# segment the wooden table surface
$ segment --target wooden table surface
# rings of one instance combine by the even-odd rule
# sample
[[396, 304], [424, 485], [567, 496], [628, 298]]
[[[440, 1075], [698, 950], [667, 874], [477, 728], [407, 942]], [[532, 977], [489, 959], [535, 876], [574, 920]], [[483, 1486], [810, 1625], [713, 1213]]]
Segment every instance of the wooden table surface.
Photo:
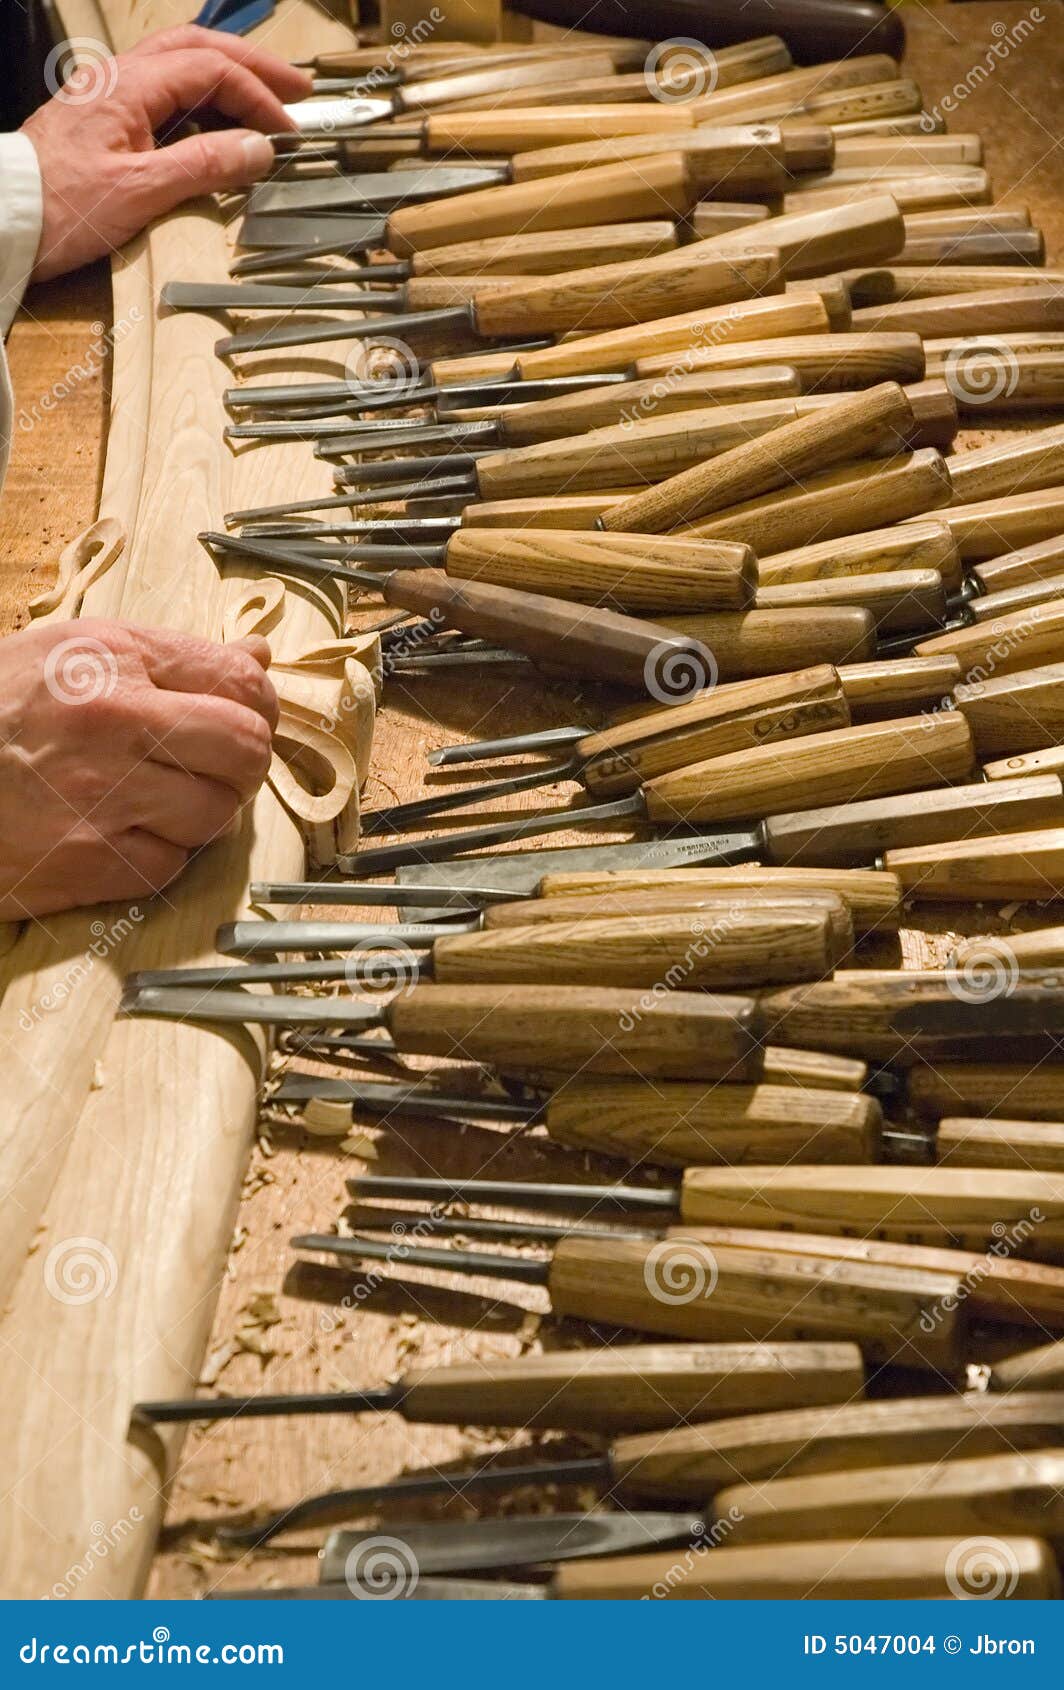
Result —
[[[613, 1177], [616, 1168], [552, 1148], [543, 1136], [402, 1120], [382, 1129], [360, 1124], [343, 1152], [336, 1138], [314, 1137], [267, 1117], [252, 1160], [204, 1379], [227, 1392], [348, 1388], [384, 1383], [404, 1369], [586, 1343], [588, 1331], [544, 1317], [545, 1296], [532, 1287], [452, 1279], [391, 1265], [373, 1286], [331, 1267], [294, 1269], [286, 1240], [298, 1231], [328, 1231], [344, 1207], [344, 1179], [360, 1171], [423, 1173], [541, 1178]], [[313, 1552], [321, 1532], [248, 1558], [224, 1554], [214, 1545], [204, 1523], [223, 1512], [285, 1503], [311, 1491], [383, 1481], [402, 1472], [462, 1465], [487, 1450], [527, 1447], [529, 1434], [406, 1426], [396, 1415], [253, 1421], [189, 1432], [150, 1593], [177, 1598], [228, 1587], [305, 1582], [315, 1577]], [[12, 465], [0, 513], [0, 632], [23, 626], [27, 600], [49, 582], [58, 549], [94, 518], [107, 408], [106, 360], [98, 348], [111, 316], [107, 272], [100, 266], [31, 292], [8, 345], [17, 397]], [[905, 69], [921, 83], [927, 107], [949, 99], [948, 127], [982, 134], [997, 202], [1026, 206], [1047, 237], [1048, 263], [1064, 263], [1064, 208], [1059, 193], [1059, 91], [1064, 85], [1064, 9], [1059, 0], [974, 2], [904, 10], [910, 40]], [[367, 806], [420, 793], [425, 749], [455, 739], [577, 720], [597, 702], [515, 670], [390, 685], [379, 723]], [[893, 959], [910, 966], [944, 956], [950, 918], [905, 932]], [[457, 1491], [434, 1512], [467, 1517], [474, 1506]], [[965, 429], [957, 449], [983, 445], [1003, 431]], [[544, 1499], [524, 1495], [485, 1504], [499, 1510], [534, 1507]], [[996, 912], [974, 912], [965, 930], [1000, 928]], [[571, 788], [527, 799], [527, 803], [565, 802]], [[1003, 54], [1019, 23], [1025, 38]]]

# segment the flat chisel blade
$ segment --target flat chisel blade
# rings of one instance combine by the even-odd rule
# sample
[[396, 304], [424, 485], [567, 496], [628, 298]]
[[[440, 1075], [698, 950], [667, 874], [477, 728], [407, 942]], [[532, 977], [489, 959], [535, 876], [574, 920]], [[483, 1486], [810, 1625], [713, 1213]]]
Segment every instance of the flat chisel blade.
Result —
[[304, 217], [292, 215], [270, 216], [249, 213], [243, 220], [237, 236], [237, 245], [246, 249], [288, 248], [294, 246], [325, 252], [362, 251], [386, 244], [387, 220], [380, 216], [349, 217]]
[[388, 209], [402, 204], [448, 196], [503, 183], [509, 174], [502, 168], [464, 168], [416, 169], [295, 181], [261, 184], [253, 188], [247, 202], [250, 214], [286, 214], [329, 209]]
[[323, 98], [306, 100], [287, 104], [283, 110], [302, 135], [326, 135], [333, 138], [347, 130], [357, 130], [375, 122], [388, 119], [396, 115], [396, 107], [391, 99], [350, 98]]
[[[551, 1562], [652, 1549], [687, 1542], [699, 1533], [700, 1522], [690, 1514], [637, 1512], [612, 1514], [560, 1514], [457, 1522], [405, 1522], [396, 1532], [418, 1569], [428, 1574], [525, 1567]], [[325, 1540], [320, 1570], [322, 1582], [345, 1581], [348, 1576], [359, 1577], [358, 1564], [380, 1543], [380, 1532], [333, 1530]]]

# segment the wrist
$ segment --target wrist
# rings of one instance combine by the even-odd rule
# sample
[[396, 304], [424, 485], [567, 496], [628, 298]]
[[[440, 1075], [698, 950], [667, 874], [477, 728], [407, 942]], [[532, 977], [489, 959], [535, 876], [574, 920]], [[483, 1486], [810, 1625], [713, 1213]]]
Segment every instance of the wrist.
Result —
[[3, 238], [0, 242], [0, 334], [6, 334], [34, 268], [40, 244], [43, 224], [43, 184], [38, 156], [31, 137], [23, 130], [0, 136], [0, 199]]

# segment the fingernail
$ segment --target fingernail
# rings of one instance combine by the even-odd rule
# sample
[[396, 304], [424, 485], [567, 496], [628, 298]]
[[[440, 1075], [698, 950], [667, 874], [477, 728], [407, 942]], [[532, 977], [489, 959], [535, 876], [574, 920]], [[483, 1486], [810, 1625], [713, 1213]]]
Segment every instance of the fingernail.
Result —
[[251, 133], [242, 140], [242, 148], [248, 177], [260, 177], [272, 168], [274, 161], [274, 149], [268, 137], [258, 133]]

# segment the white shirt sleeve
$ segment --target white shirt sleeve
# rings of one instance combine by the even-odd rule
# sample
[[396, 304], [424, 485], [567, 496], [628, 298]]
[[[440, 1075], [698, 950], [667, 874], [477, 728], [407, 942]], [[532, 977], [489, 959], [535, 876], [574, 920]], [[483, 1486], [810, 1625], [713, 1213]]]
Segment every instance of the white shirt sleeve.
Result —
[[[17, 132], [0, 136], [0, 337], [6, 334], [18, 308], [36, 257], [42, 226], [42, 187], [37, 155], [27, 135]], [[6, 474], [10, 445], [14, 403], [6, 357], [0, 338], [0, 487]]]

